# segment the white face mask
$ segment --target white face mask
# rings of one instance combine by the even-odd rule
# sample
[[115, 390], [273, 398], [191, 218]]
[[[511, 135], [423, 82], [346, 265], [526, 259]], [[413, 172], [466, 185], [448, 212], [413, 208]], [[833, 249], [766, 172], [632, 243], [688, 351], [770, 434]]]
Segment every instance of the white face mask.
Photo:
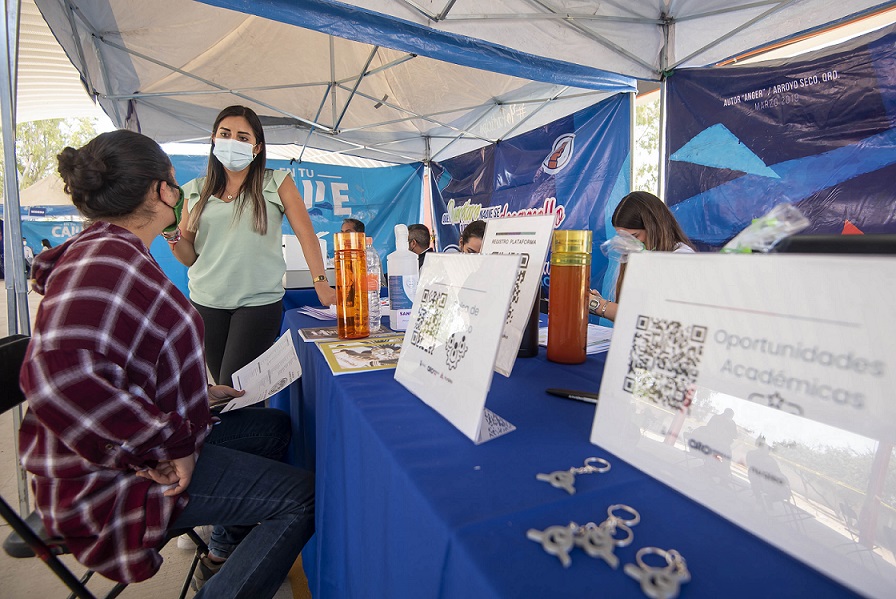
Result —
[[213, 154], [222, 164], [226, 169], [235, 172], [240, 172], [249, 166], [254, 159], [255, 156], [252, 151], [254, 146], [248, 143], [228, 138], [216, 138], [214, 143]]

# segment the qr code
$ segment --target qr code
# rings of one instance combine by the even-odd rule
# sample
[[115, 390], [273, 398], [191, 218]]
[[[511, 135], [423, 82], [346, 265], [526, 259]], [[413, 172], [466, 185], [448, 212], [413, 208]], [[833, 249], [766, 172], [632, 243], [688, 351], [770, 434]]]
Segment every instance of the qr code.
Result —
[[514, 313], [520, 298], [521, 287], [525, 279], [529, 260], [529, 256], [527, 253], [519, 254], [502, 254], [496, 251], [495, 255], [519, 255], [520, 262], [515, 280], [508, 311], [505, 320], [505, 324], [509, 324], [512, 320]]
[[441, 326], [448, 293], [425, 288], [420, 302], [417, 320], [415, 322], [411, 337], [411, 344], [427, 353], [432, 354], [435, 348]]
[[695, 388], [707, 333], [707, 326], [685, 325], [677, 321], [639, 315], [636, 322], [635, 332], [629, 357], [628, 371], [623, 382], [623, 390], [638, 397], [675, 410], [687, 411]]

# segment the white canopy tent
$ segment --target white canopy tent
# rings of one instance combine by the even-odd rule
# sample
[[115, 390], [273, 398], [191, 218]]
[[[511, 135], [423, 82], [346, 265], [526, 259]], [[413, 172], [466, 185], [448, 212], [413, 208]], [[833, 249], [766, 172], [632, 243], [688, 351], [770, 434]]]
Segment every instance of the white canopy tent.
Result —
[[[595, 103], [612, 93], [634, 90], [634, 82], [627, 77], [605, 76], [586, 90], [562, 83], [547, 83], [434, 60], [403, 49], [391, 49], [373, 39], [363, 42], [197, 2], [168, 0], [149, 3], [120, 0], [93, 2], [79, 6], [61, 0], [37, 0], [38, 7], [95, 96], [117, 126], [141, 130], [159, 141], [207, 140], [216, 112], [233, 103], [247, 104], [262, 115], [268, 143], [298, 145], [295, 157], [302, 160], [305, 147], [400, 163], [424, 161], [432, 157], [456, 155], [549, 122]], [[295, 3], [282, 3], [283, 10], [296, 11]]]
[[674, 68], [712, 64], [767, 45], [895, 6], [896, 2], [865, 0], [637, 0], [593, 2], [578, 0], [497, 0], [486, 3], [470, 0], [355, 0], [347, 2], [324, 0], [247, 2], [243, 0], [159, 0], [151, 3], [128, 0], [96, 0], [86, 4], [65, 0], [34, 0], [88, 87], [117, 126], [138, 129], [160, 141], [206, 140], [216, 111], [230, 104], [243, 102], [264, 116], [268, 143], [293, 144], [292, 157], [303, 160], [310, 148], [393, 162], [414, 162], [445, 159], [530, 130], [595, 103], [610, 94], [634, 89], [634, 78], [657, 81]]
[[[206, 141], [216, 112], [229, 104], [247, 104], [263, 116], [269, 144], [295, 144], [293, 157], [301, 161], [309, 148], [392, 162], [415, 162], [449, 158], [533, 129], [595, 103], [610, 94], [635, 90], [635, 79], [658, 81], [675, 68], [707, 65], [895, 6], [896, 1], [852, 0], [522, 0], [351, 0], [267, 0], [261, 3], [244, 0], [91, 0], [34, 0], [83, 81], [84, 86], [117, 126], [139, 130], [159, 141]], [[0, 41], [4, 52], [0, 80], [7, 213], [18, 214], [19, 202], [15, 170], [16, 76], [23, 77], [17, 58], [20, 35], [20, 0], [3, 0], [4, 21]], [[29, 333], [25, 281], [15, 268], [7, 285], [11, 329]], [[21, 230], [12, 220], [6, 228], [7, 264], [22, 263]], [[48, 72], [35, 88], [51, 96], [64, 93]], [[22, 477], [19, 496], [24, 510], [28, 506]]]

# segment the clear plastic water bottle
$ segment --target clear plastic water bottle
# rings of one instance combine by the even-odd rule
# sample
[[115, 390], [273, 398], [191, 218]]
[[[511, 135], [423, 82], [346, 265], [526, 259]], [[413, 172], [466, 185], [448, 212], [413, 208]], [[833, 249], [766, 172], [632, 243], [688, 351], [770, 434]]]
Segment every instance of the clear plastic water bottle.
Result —
[[372, 237], [366, 237], [366, 244], [367, 274], [367, 286], [369, 310], [369, 327], [370, 333], [378, 332], [381, 328], [381, 311], [380, 294], [382, 271], [382, 266], [380, 258], [374, 246]]

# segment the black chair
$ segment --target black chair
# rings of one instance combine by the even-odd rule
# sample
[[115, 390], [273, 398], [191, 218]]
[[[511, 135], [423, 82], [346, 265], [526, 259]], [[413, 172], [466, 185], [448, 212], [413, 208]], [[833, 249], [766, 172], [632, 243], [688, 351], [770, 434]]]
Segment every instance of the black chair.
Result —
[[[85, 585], [95, 572], [89, 570], [79, 579], [58, 559], [58, 555], [70, 553], [62, 539], [50, 537], [37, 513], [33, 511], [24, 519], [0, 496], [0, 516], [14, 529], [2, 545], [6, 553], [15, 558], [39, 557], [71, 591], [69, 598], [95, 599], [95, 595]], [[23, 403], [25, 399], [19, 387], [19, 374], [29, 340], [26, 335], [13, 335], [0, 340], [0, 415]], [[185, 597], [201, 555], [208, 553], [208, 547], [193, 529], [170, 531], [165, 543], [183, 534], [187, 534], [197, 547], [180, 595], [181, 599]], [[106, 599], [117, 597], [126, 587], [127, 583], [118, 583], [105, 595]]]

